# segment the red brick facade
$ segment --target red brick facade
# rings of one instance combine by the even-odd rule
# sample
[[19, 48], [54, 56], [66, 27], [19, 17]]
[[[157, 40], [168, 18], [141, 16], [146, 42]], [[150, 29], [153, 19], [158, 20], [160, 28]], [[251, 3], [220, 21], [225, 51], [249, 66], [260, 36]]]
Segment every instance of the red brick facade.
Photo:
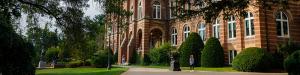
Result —
[[[207, 23], [199, 16], [195, 16], [194, 18], [184, 21], [176, 19], [170, 19], [169, 0], [128, 0], [124, 4], [125, 9], [133, 11], [132, 18], [127, 19], [129, 22], [128, 31], [119, 31], [120, 33], [112, 35], [111, 40], [110, 40], [113, 50], [117, 50], [119, 55], [118, 59], [118, 63], [121, 63], [122, 56], [126, 57], [127, 64], [132, 54], [133, 50], [137, 50], [141, 55], [143, 55], [148, 52], [153, 45], [158, 41], [171, 41], [172, 30], [174, 27], [177, 31], [177, 43], [175, 46], [179, 47], [183, 41], [184, 33], [184, 26], [186, 25], [190, 27], [190, 32], [198, 32], [198, 27], [200, 23], [205, 23], [205, 38], [213, 37], [213, 23]], [[246, 36], [245, 18], [237, 16], [235, 16], [236, 30], [236, 37], [231, 39], [229, 37], [228, 20], [222, 19], [222, 16], [218, 17], [220, 21], [220, 30], [219, 28], [220, 35], [219, 39], [225, 51], [224, 51], [226, 56], [229, 50], [234, 50], [239, 52], [245, 48], [252, 47], [257, 47], [264, 48], [269, 51], [272, 52], [276, 51], [277, 44], [286, 40], [289, 38], [297, 42], [300, 42], [300, 1], [289, 1], [287, 9], [284, 9], [278, 5], [274, 4], [271, 8], [266, 10], [262, 8], [251, 6], [248, 7], [249, 12], [253, 14], [254, 35], [250, 36]], [[285, 14], [287, 18], [287, 26], [288, 36], [284, 36], [282, 37], [277, 35], [278, 32], [276, 22], [276, 15], [280, 14], [281, 12]], [[161, 15], [159, 19], [153, 19], [152, 14], [152, 5], [154, 1], [158, 1], [160, 4], [160, 15]], [[140, 19], [138, 12], [139, 7], [138, 3], [141, 1], [142, 13]], [[113, 32], [117, 32], [118, 28], [114, 28], [113, 25]], [[224, 59], [228, 60], [228, 56]], [[285, 22], [280, 23], [284, 24]]]

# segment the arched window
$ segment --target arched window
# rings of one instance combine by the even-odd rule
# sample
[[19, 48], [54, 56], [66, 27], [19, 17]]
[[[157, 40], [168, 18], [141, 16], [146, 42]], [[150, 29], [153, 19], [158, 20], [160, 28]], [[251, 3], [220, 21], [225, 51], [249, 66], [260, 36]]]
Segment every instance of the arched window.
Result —
[[188, 38], [190, 31], [190, 29], [188, 25], [185, 25], [184, 28], [184, 39], [183, 37], [184, 41], [187, 37]]
[[220, 32], [219, 34], [220, 23], [219, 19], [216, 19], [213, 25], [213, 37], [218, 38], [219, 38]]
[[246, 36], [251, 36], [255, 35], [254, 26], [254, 18], [252, 13], [248, 12], [245, 16], [245, 28]]
[[228, 20], [228, 35], [230, 39], [233, 38], [237, 37], [236, 36], [236, 21], [234, 16], [230, 16]]
[[159, 1], [154, 1], [153, 5], [152, 9], [153, 8], [152, 13], [153, 15], [151, 16], [155, 19], [160, 19], [161, 17], [161, 6]]
[[277, 35], [281, 37], [288, 37], [289, 35], [288, 19], [288, 18], [285, 13], [281, 12], [279, 12], [276, 16], [276, 21], [277, 31]]
[[138, 2], [138, 19], [142, 19], [142, 1], [140, 0]]
[[171, 42], [173, 46], [177, 45], [177, 32], [176, 28], [172, 28], [172, 29]]
[[206, 28], [204, 23], [200, 23], [198, 26], [198, 33], [203, 41], [204, 39], [205, 41], [206, 30], [205, 32]]

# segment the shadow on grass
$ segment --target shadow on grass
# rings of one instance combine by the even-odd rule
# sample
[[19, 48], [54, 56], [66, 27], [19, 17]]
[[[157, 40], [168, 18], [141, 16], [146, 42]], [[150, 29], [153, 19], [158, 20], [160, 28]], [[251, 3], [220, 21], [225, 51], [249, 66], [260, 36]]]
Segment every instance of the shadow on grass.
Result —
[[126, 71], [106, 71], [104, 72], [89, 72], [75, 73], [67, 73], [69, 72], [61, 73], [42, 73], [36, 75], [119, 75], [123, 73], [124, 72]]

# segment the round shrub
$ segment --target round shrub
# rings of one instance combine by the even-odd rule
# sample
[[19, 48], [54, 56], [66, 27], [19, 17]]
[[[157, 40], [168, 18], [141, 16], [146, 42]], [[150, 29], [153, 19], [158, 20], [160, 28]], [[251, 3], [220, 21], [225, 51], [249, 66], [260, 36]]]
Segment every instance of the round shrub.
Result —
[[69, 68], [74, 68], [82, 66], [83, 63], [81, 61], [77, 60], [78, 61], [71, 61], [66, 64], [66, 67]]
[[265, 71], [269, 69], [271, 65], [270, 62], [274, 61], [272, 59], [272, 55], [266, 51], [264, 49], [255, 47], [250, 47], [252, 48], [247, 48], [245, 49], [237, 55], [233, 61], [232, 66], [235, 70], [246, 72], [260, 72]]
[[289, 74], [290, 75], [300, 75], [300, 64], [299, 66], [300, 62], [300, 51], [299, 50], [293, 53], [285, 59], [284, 63], [284, 67], [285, 69]]
[[59, 53], [60, 53], [60, 49], [55, 47], [50, 47], [52, 48], [48, 48], [48, 49], [45, 54], [45, 55], [47, 62], [52, 62], [54, 60], [58, 59]]
[[110, 59], [111, 62], [112, 60], [112, 56], [111, 58], [112, 54], [112, 50], [110, 49], [106, 49], [98, 51], [97, 52], [92, 58], [91, 62], [94, 67], [100, 68], [107, 67], [108, 59], [108, 51], [109, 53], [111, 61]]
[[170, 60], [170, 56], [169, 56], [172, 49], [174, 49], [174, 47], [172, 47], [170, 43], [165, 43], [161, 44], [161, 45], [150, 50], [149, 56], [151, 61], [152, 61], [153, 64], [158, 65], [169, 65]]
[[218, 39], [213, 37], [211, 38], [209, 38], [206, 43], [202, 52], [201, 59], [201, 66], [206, 67], [222, 67], [224, 64], [224, 52], [222, 47]]
[[192, 32], [194, 33], [190, 33], [189, 37], [185, 40], [186, 41], [182, 43], [179, 49], [180, 56], [179, 61], [181, 66], [189, 66], [189, 61], [190, 55], [193, 55], [195, 60], [195, 66], [200, 66], [200, 61], [201, 55], [200, 51], [202, 50], [204, 46], [203, 41], [202, 41], [200, 36], [196, 33]]

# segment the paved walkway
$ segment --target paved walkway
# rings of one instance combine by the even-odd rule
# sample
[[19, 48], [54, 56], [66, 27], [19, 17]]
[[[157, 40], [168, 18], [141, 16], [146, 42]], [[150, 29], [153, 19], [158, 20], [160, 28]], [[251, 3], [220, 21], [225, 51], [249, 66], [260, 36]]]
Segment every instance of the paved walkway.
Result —
[[216, 72], [202, 71], [198, 71], [192, 72], [186, 71], [176, 72], [167, 70], [169, 69], [165, 69], [149, 68], [140, 68], [131, 67], [128, 71], [122, 74], [123, 75], [289, 75], [286, 73], [256, 73], [240, 72]]

